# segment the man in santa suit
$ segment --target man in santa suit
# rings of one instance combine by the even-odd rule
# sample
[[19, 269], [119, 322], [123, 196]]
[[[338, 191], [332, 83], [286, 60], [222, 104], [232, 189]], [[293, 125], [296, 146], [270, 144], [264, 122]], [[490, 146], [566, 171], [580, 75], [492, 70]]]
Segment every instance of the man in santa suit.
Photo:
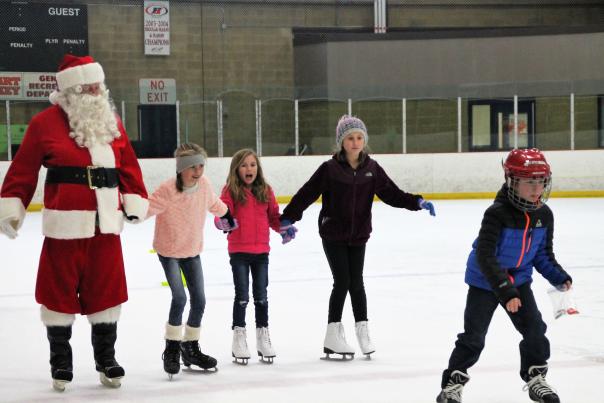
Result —
[[35, 295], [41, 307], [41, 319], [46, 327], [50, 348], [51, 373], [55, 389], [62, 391], [72, 379], [72, 351], [69, 342], [75, 314], [87, 315], [92, 328], [92, 342], [96, 368], [106, 386], [118, 387], [125, 370], [116, 362], [114, 347], [121, 304], [128, 299], [120, 237], [124, 221], [137, 222], [145, 217], [148, 205], [147, 194], [138, 162], [123, 126], [116, 114], [104, 84], [103, 68], [89, 56], [81, 57], [66, 54], [56, 76], [58, 89], [50, 95], [51, 106], [33, 117], [20, 147], [6, 174], [0, 193], [0, 232], [14, 239], [23, 222], [26, 209], [34, 195], [41, 166], [48, 168], [44, 187], [43, 232], [45, 238], [40, 256]]

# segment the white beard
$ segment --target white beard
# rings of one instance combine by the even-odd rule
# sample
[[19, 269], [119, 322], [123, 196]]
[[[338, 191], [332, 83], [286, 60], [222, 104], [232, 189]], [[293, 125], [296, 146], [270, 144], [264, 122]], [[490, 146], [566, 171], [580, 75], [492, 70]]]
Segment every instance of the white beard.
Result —
[[69, 89], [62, 94], [60, 92], [55, 100], [67, 114], [71, 131], [69, 134], [76, 142], [80, 147], [85, 147], [90, 148], [97, 144], [108, 144], [121, 135], [117, 125], [117, 121], [114, 110], [110, 101], [107, 90], [101, 90], [100, 95], [79, 94]]

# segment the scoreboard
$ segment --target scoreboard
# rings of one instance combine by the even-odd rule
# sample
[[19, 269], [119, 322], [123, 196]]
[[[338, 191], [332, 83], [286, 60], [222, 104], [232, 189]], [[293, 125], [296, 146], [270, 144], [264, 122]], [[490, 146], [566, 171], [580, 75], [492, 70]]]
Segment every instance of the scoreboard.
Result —
[[16, 3], [0, 2], [0, 72], [56, 72], [58, 65], [64, 54], [69, 53], [80, 56], [88, 55], [88, 29], [87, 6], [73, 4], [67, 5], [31, 3]]

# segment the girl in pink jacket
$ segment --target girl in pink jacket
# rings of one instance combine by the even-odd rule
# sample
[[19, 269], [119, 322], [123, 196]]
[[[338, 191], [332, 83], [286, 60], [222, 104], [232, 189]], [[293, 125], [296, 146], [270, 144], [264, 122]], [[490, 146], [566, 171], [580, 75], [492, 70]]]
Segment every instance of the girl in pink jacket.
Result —
[[[252, 149], [244, 149], [235, 153], [232, 159], [226, 185], [223, 189], [221, 198], [228, 207], [239, 226], [228, 234], [228, 251], [232, 268], [235, 293], [233, 308], [233, 334], [232, 353], [236, 363], [246, 364], [250, 356], [246, 340], [245, 317], [247, 305], [249, 301], [249, 275], [251, 271], [253, 283], [252, 287], [255, 310], [257, 351], [262, 360], [271, 363], [276, 355], [270, 340], [268, 328], [268, 310], [267, 289], [268, 283], [269, 227], [278, 232], [280, 231], [279, 208], [272, 189], [265, 181], [259, 159]], [[216, 226], [224, 231], [222, 224], [227, 224], [225, 220], [215, 219]]]
[[[157, 252], [172, 293], [172, 298], [168, 321], [165, 332], [166, 346], [163, 354], [164, 368], [170, 378], [180, 370], [180, 356], [182, 355], [184, 365], [188, 367], [192, 364], [205, 369], [216, 368], [217, 360], [201, 352], [199, 346], [200, 326], [205, 306], [205, 298], [203, 273], [199, 254], [203, 246], [203, 230], [207, 212], [224, 219], [224, 230], [237, 227], [227, 207], [215, 194], [209, 181], [203, 174], [207, 157], [205, 152], [198, 144], [181, 144], [175, 152], [177, 177], [166, 181], [149, 197], [149, 208], [147, 217], [156, 216], [153, 246]], [[187, 299], [181, 276], [181, 270], [185, 278], [191, 301], [188, 319], [183, 333], [182, 317]]]

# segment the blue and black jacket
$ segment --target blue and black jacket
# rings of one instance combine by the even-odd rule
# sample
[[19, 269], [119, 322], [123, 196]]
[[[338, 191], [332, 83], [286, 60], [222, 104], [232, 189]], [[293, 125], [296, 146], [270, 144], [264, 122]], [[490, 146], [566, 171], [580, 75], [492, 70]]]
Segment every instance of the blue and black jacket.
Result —
[[532, 282], [533, 267], [554, 286], [562, 284], [571, 278], [556, 261], [553, 248], [554, 217], [547, 204], [533, 212], [525, 212], [514, 207], [507, 197], [508, 188], [505, 183], [498, 193], [494, 202], [485, 212], [478, 237], [473, 244], [473, 249], [468, 257], [465, 279], [466, 284], [487, 290], [492, 290], [504, 304], [511, 299], [519, 296], [516, 286]]

